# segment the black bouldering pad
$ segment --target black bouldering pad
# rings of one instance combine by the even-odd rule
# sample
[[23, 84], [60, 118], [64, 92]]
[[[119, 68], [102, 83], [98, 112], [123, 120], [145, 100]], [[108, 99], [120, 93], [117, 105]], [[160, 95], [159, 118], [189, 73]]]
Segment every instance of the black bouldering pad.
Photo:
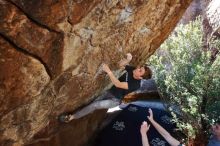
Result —
[[[95, 146], [142, 146], [140, 130], [140, 127], [143, 121], [147, 121], [150, 125], [150, 123], [147, 119], [148, 114], [149, 115], [148, 111], [148, 107], [143, 107], [136, 105], [131, 104], [124, 108], [123, 110], [111, 123], [102, 130], [96, 142]], [[153, 110], [154, 118], [156, 121], [168, 131], [172, 134], [174, 129], [175, 129], [175, 125], [171, 122], [171, 115], [168, 113], [163, 109], [151, 108]], [[155, 128], [151, 125], [151, 126], [148, 132], [148, 136], [149, 142], [151, 146], [169, 146], [169, 145], [161, 135], [157, 132]]]

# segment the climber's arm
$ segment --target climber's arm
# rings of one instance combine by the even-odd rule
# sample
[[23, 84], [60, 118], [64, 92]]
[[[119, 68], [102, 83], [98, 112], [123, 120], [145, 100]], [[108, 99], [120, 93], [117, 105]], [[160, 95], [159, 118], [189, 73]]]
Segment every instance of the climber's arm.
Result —
[[107, 64], [103, 64], [103, 70], [107, 73], [110, 78], [110, 79], [115, 86], [119, 88], [126, 89], [128, 89], [128, 83], [126, 82], [120, 82], [114, 75], [110, 69]]

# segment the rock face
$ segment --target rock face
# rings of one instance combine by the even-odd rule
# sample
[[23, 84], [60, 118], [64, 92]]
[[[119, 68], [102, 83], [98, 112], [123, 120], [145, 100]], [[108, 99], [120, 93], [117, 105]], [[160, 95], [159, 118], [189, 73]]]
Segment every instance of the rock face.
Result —
[[213, 34], [220, 33], [220, 1], [216, 0], [193, 0], [193, 1], [187, 9], [182, 18], [180, 22], [184, 24], [189, 23], [189, 21], [195, 20], [197, 16], [201, 16], [203, 20], [203, 28], [205, 32], [207, 38], [210, 38]]
[[[85, 143], [96, 129], [98, 124], [102, 120], [104, 113], [97, 116], [85, 118], [84, 122], [78, 121], [81, 125], [74, 122], [71, 125], [72, 129], [79, 128], [79, 132], [74, 130], [75, 134], [68, 132], [68, 127], [58, 123], [55, 117], [64, 112], [73, 111], [90, 102], [100, 93], [109, 82], [106, 77], [100, 70], [100, 66], [103, 62], [108, 63], [113, 70], [119, 72], [117, 69], [117, 63], [126, 53], [131, 52], [134, 58], [132, 64], [136, 65], [144, 63], [147, 59], [160, 45], [167, 37], [174, 28], [184, 12], [192, 0], [135, 0], [112, 1], [106, 0], [30, 0], [0, 0], [0, 145], [18, 145], [31, 144], [36, 145], [46, 141], [47, 145], [63, 145], [64, 141], [70, 145], [79, 146]], [[65, 134], [60, 130], [60, 126], [67, 131]], [[91, 133], [87, 136], [83, 137], [86, 132]], [[42, 140], [38, 139], [40, 134]], [[58, 142], [55, 144], [50, 140]], [[83, 135], [78, 138], [77, 135]]]
[[207, 37], [207, 39], [211, 39], [210, 38], [213, 34], [215, 35], [220, 34], [220, 1], [216, 0], [212, 0], [210, 1], [206, 1], [206, 11], [204, 13], [204, 19], [203, 23], [204, 27], [203, 27], [206, 33]]
[[205, 10], [204, 8], [206, 7], [205, 4], [206, 3], [205, 0], [193, 0], [193, 1], [187, 9], [182, 18], [180, 22], [180, 23], [185, 24], [189, 23], [191, 21], [195, 20], [197, 16], [202, 15]]

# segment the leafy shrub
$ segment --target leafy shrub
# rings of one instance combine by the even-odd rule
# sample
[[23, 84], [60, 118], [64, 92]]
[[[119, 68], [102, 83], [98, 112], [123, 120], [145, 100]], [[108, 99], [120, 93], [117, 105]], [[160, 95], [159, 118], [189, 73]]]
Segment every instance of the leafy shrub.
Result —
[[216, 50], [220, 45], [220, 41], [216, 39], [211, 41], [211, 42], [208, 46], [211, 48], [203, 48], [203, 36], [201, 20], [199, 17], [197, 20], [186, 25], [179, 25], [166, 41], [162, 44], [160, 49], [150, 59], [150, 63], [154, 68], [154, 78], [159, 88], [160, 93], [167, 103], [173, 116], [173, 121], [177, 123], [178, 128], [190, 137], [194, 138], [197, 134], [207, 128], [213, 122], [220, 118], [220, 57], [219, 53], [215, 55], [213, 60], [213, 54], [212, 49], [214, 46]]

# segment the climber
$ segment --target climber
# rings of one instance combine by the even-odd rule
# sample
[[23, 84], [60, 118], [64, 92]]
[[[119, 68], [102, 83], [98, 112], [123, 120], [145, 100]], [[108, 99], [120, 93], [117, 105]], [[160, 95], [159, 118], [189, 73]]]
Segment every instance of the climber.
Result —
[[132, 59], [132, 55], [128, 52], [127, 57], [127, 58], [120, 61], [119, 65], [121, 69], [125, 69], [126, 72], [118, 79], [115, 76], [107, 64], [103, 64], [102, 67], [103, 71], [106, 72], [110, 79], [113, 84], [113, 86], [103, 94], [95, 99], [92, 103], [80, 110], [73, 114], [64, 114], [59, 117], [60, 121], [63, 122], [68, 122], [74, 119], [77, 119], [82, 117], [92, 112], [97, 109], [106, 109], [114, 107], [119, 105], [124, 96], [138, 89], [140, 86], [141, 79], [147, 79], [151, 78], [152, 73], [149, 67], [145, 65], [145, 66], [135, 68], [131, 66], [128, 65]]

